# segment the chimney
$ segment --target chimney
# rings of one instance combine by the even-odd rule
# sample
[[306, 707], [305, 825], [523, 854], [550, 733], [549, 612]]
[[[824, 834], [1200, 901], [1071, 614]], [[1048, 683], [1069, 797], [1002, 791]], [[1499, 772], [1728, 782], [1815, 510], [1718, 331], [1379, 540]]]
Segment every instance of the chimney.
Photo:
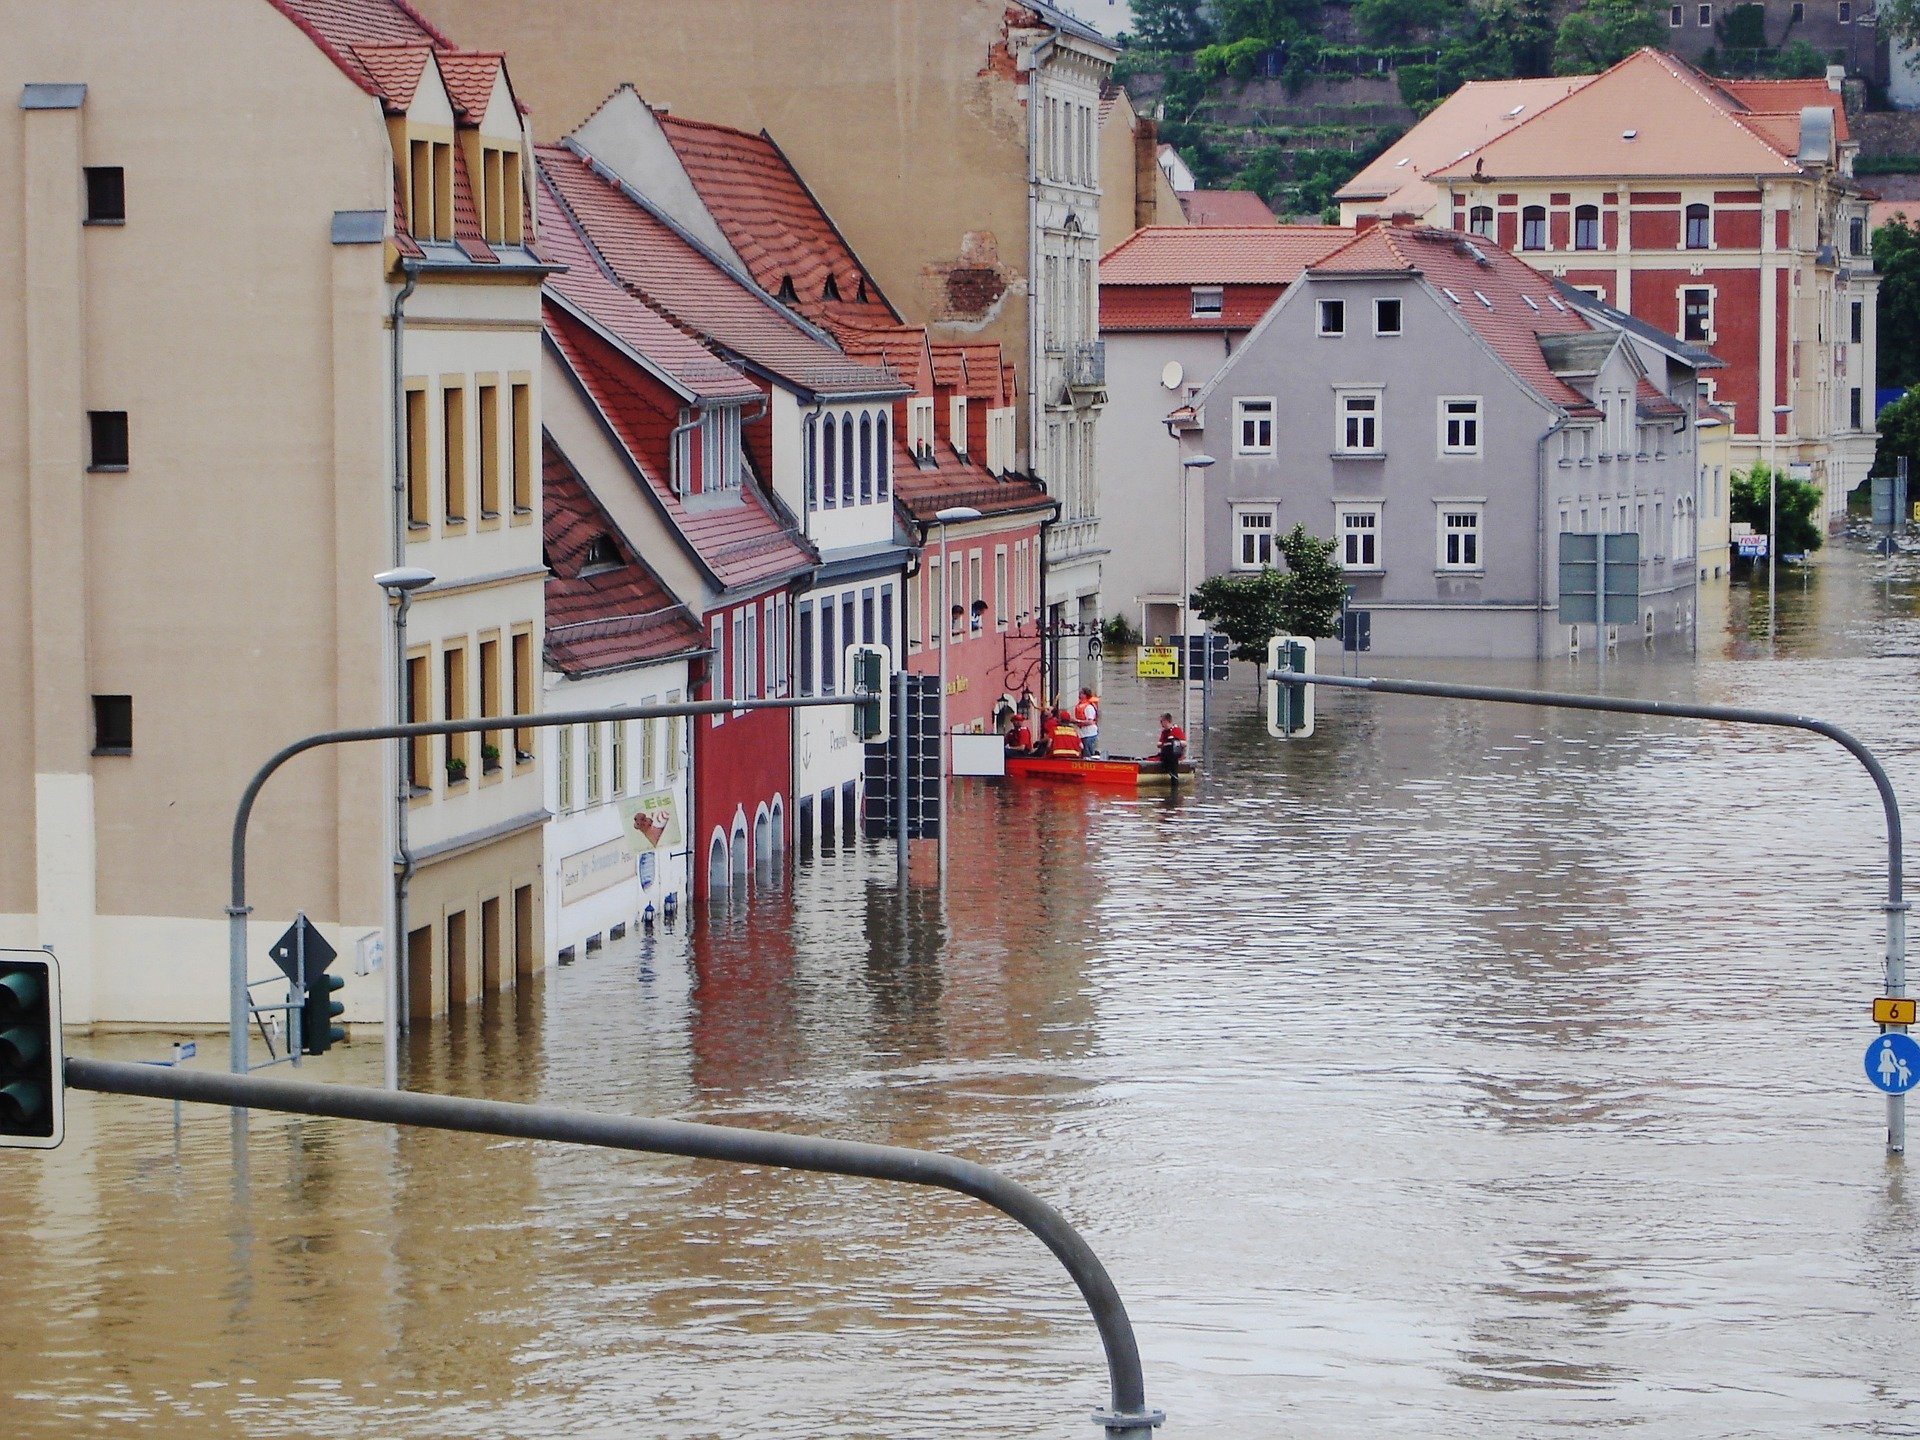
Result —
[[1828, 89], [1835, 93], [1843, 93], [1846, 69], [1840, 65], [1828, 65], [1825, 74]]

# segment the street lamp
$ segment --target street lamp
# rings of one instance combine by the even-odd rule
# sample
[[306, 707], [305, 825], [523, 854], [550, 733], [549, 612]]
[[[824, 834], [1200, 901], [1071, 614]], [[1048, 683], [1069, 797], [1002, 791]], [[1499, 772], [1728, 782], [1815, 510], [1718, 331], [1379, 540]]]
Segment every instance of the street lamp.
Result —
[[940, 533], [940, 612], [937, 616], [939, 651], [938, 679], [939, 683], [940, 768], [939, 777], [941, 808], [937, 833], [940, 875], [944, 881], [948, 848], [949, 809], [950, 739], [947, 699], [948, 677], [948, 651], [952, 637], [949, 616], [953, 607], [951, 576], [948, 561], [948, 529], [951, 524], [979, 519], [983, 513], [974, 507], [954, 506], [939, 510], [934, 517]]
[[1776, 622], [1775, 585], [1778, 546], [1777, 523], [1777, 435], [1781, 418], [1792, 414], [1793, 406], [1789, 404], [1776, 404], [1773, 408], [1769, 436], [1768, 585], [1769, 601], [1768, 637], [1771, 650], [1775, 638]]
[[[395, 803], [395, 866], [393, 888], [393, 923], [384, 965], [383, 1082], [387, 1090], [398, 1090], [398, 1031], [400, 1018], [399, 973], [406, 937], [406, 898], [411, 867], [407, 841], [407, 826], [411, 792], [408, 757], [411, 738], [396, 740]], [[408, 724], [406, 621], [414, 592], [433, 583], [436, 575], [420, 567], [399, 567], [376, 574], [373, 581], [394, 601], [395, 724]]]
[[[1202, 453], [1182, 458], [1180, 497], [1182, 510], [1181, 539], [1181, 583], [1180, 606], [1182, 651], [1180, 664], [1181, 692], [1181, 729], [1184, 736], [1190, 733], [1191, 676], [1190, 669], [1192, 655], [1190, 603], [1191, 594], [1189, 529], [1190, 503], [1188, 484], [1191, 472], [1198, 470], [1203, 472], [1216, 463], [1215, 458]], [[1203, 657], [1202, 665], [1210, 665], [1210, 653]]]

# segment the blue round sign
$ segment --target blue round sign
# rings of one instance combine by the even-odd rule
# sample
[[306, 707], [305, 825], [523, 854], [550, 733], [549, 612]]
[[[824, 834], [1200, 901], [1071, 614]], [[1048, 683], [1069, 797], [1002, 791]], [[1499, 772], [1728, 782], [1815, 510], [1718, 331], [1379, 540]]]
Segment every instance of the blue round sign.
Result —
[[1867, 1048], [1864, 1061], [1867, 1078], [1881, 1091], [1894, 1095], [1904, 1095], [1920, 1083], [1920, 1043], [1905, 1033], [1891, 1032], [1877, 1036]]

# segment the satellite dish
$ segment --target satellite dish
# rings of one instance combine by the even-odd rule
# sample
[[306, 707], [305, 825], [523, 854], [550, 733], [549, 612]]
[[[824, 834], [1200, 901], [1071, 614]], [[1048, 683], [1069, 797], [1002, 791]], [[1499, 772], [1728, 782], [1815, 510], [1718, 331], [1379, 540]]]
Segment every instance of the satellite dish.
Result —
[[1184, 372], [1179, 362], [1170, 360], [1163, 368], [1161, 375], [1161, 382], [1164, 388], [1170, 390], [1177, 390], [1181, 384]]

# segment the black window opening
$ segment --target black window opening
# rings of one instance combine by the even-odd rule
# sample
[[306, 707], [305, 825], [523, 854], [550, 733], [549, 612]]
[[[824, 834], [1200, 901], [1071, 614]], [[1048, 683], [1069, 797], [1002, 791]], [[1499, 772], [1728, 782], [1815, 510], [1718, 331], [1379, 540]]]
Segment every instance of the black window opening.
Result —
[[1340, 335], [1344, 333], [1345, 321], [1345, 302], [1340, 300], [1321, 300], [1319, 304], [1319, 332], [1323, 335]]
[[1576, 207], [1574, 218], [1574, 245], [1577, 250], [1597, 250], [1600, 245], [1600, 224], [1598, 207], [1590, 205]]
[[1544, 250], [1547, 245], [1547, 225], [1545, 208], [1540, 206], [1529, 206], [1523, 211], [1522, 226], [1522, 250]]
[[1397, 299], [1378, 299], [1375, 303], [1376, 334], [1384, 336], [1401, 334], [1402, 325], [1402, 312], [1401, 301]]
[[1864, 311], [1863, 302], [1855, 301], [1850, 304], [1850, 337], [1851, 343], [1858, 344], [1863, 343], [1864, 325]]
[[1861, 388], [1854, 387], [1850, 389], [1850, 428], [1857, 431], [1863, 429], [1863, 401]]
[[1866, 254], [1866, 221], [1860, 217], [1852, 217], [1849, 222], [1849, 252], [1856, 255]]
[[1686, 290], [1683, 296], [1683, 339], [1690, 342], [1705, 342], [1709, 340], [1710, 320], [1710, 294], [1704, 290]]
[[126, 218], [124, 178], [123, 167], [86, 167], [84, 172], [86, 191], [86, 224], [122, 225]]
[[95, 733], [93, 751], [94, 755], [119, 755], [130, 754], [132, 749], [132, 697], [125, 695], [94, 695], [92, 699], [94, 714]]
[[129, 468], [130, 460], [128, 414], [122, 411], [92, 411], [88, 413], [90, 436], [89, 469], [96, 471], [123, 471]]

